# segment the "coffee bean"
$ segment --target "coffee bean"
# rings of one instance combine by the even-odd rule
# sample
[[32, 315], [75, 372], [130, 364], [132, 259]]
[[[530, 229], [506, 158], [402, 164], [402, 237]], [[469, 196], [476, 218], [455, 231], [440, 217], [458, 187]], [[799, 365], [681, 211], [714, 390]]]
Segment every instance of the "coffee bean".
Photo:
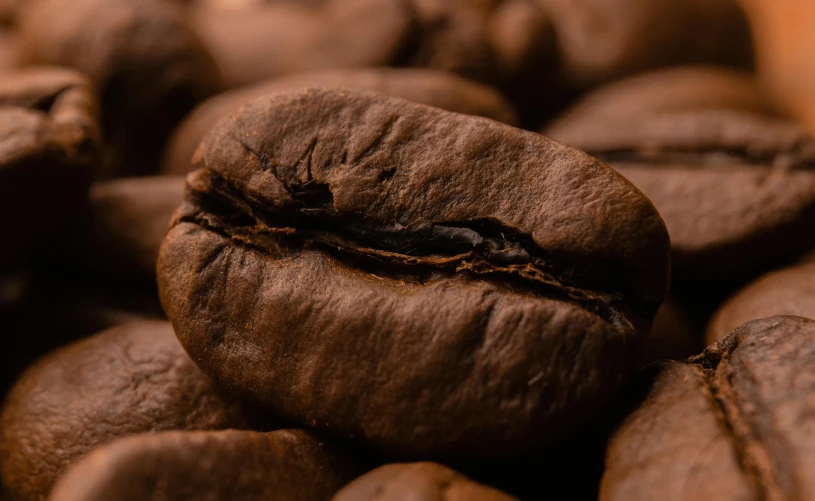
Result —
[[193, 153], [206, 133], [222, 118], [237, 110], [241, 105], [250, 100], [274, 93], [315, 86], [356, 88], [375, 91], [460, 113], [483, 116], [514, 125], [517, 120], [516, 112], [508, 101], [493, 89], [447, 73], [433, 70], [380, 68], [369, 69], [334, 70], [293, 75], [272, 80], [253, 86], [235, 90], [214, 97], [197, 107], [177, 128], [170, 142], [164, 163], [164, 172], [176, 174], [191, 172]]
[[486, 119], [456, 114], [365, 91], [309, 89], [252, 101], [210, 133], [195, 158], [202, 169], [188, 178], [188, 197], [163, 244], [158, 265], [160, 297], [182, 343], [207, 373], [234, 391], [294, 421], [405, 454], [497, 456], [539, 447], [568, 431], [603, 405], [632, 372], [640, 342], [667, 289], [669, 241], [653, 205], [624, 179], [591, 157], [545, 138]]
[[697, 65], [688, 65], [646, 72], [599, 87], [591, 91], [542, 132], [567, 144], [584, 145], [591, 150], [597, 148], [592, 142], [597, 136], [605, 137], [610, 127], [608, 122], [615, 121], [616, 126], [653, 114], [684, 110], [729, 109], [767, 114], [775, 113], [773, 105], [763, 93], [753, 74], [724, 67]]
[[267, 2], [236, 9], [193, 8], [191, 14], [194, 26], [213, 55], [229, 87], [251, 84], [287, 74], [333, 68], [376, 66], [388, 65], [399, 59], [413, 31], [414, 15], [406, 0], [325, 0], [312, 5], [302, 2]]
[[[783, 119], [731, 107], [743, 99], [736, 94], [722, 105], [689, 106], [692, 101], [711, 101], [696, 98], [687, 101], [688, 106], [666, 109], [655, 100], [654, 113], [644, 111], [618, 118], [609, 113], [613, 105], [599, 105], [593, 119], [588, 103], [567, 120], [568, 125], [554, 124], [545, 134], [580, 148], [605, 161], [625, 176], [651, 199], [665, 220], [671, 235], [674, 283], [681, 286], [690, 283], [713, 284], [730, 280], [743, 280], [776, 266], [815, 245], [815, 170], [810, 168], [815, 160], [815, 141], [798, 125]], [[668, 106], [673, 97], [664, 94], [664, 101]], [[574, 117], [580, 117], [583, 127]]]
[[174, 500], [231, 501], [279, 500], [328, 501], [337, 490], [359, 472], [359, 467], [338, 448], [303, 430], [282, 430], [269, 433], [227, 430], [210, 432], [166, 432], [123, 438], [93, 452], [71, 469], [55, 488], [49, 501], [140, 501], [150, 499]]
[[0, 79], [0, 226], [10, 239], [0, 246], [0, 269], [18, 268], [31, 251], [77, 214], [86, 202], [91, 173], [97, 160], [98, 136], [96, 97], [86, 79], [73, 71], [54, 68], [42, 68], [14, 72]]
[[71, 267], [79, 263], [107, 278], [122, 277], [155, 284], [155, 268], [160, 245], [165, 235], [173, 212], [183, 200], [184, 177], [162, 177], [126, 178], [96, 183], [91, 188], [89, 205], [90, 209], [83, 227], [73, 232], [69, 253], [62, 250]]
[[600, 499], [609, 500], [671, 499], [676, 500], [716, 499], [741, 500], [776, 499], [810, 499], [815, 491], [815, 482], [811, 474], [815, 465], [814, 420], [815, 390], [815, 321], [798, 317], [773, 317], [750, 322], [736, 329], [703, 353], [684, 362], [666, 362], [643, 403], [617, 431], [609, 446]]
[[419, 29], [413, 50], [409, 56], [408, 65], [418, 67], [432, 68], [456, 73], [475, 80], [492, 83], [498, 81], [498, 61], [490, 43], [489, 22], [495, 2], [491, 0], [409, 0], [417, 15]]
[[19, 23], [21, 63], [26, 65], [51, 64], [77, 68], [89, 76], [99, 91], [102, 99], [103, 121], [106, 142], [110, 145], [101, 176], [107, 178], [156, 172], [164, 142], [176, 123], [199, 102], [216, 93], [222, 86], [214, 63], [190, 27], [186, 24], [177, 7], [164, 0], [79, 0], [71, 2], [60, 0], [30, 0], [23, 9]]
[[451, 501], [511, 501], [515, 498], [495, 489], [479, 484], [448, 468], [436, 463], [426, 462], [422, 463], [400, 464], [385, 465], [357, 479], [344, 488], [333, 497], [333, 501], [434, 501], [438, 500]]
[[209, 430], [227, 428], [255, 427], [261, 425], [260, 414], [220, 391], [192, 362], [178, 343], [168, 322], [144, 322], [118, 327], [60, 349], [44, 358], [26, 372], [8, 396], [0, 418], [0, 478], [17, 500], [45, 499], [56, 480], [70, 465], [95, 448], [119, 437], [163, 430]]
[[738, 292], [721, 307], [710, 322], [707, 329], [707, 342], [711, 344], [722, 338], [732, 329], [751, 320], [780, 315], [792, 315], [810, 318], [815, 318], [815, 263], [809, 263], [768, 273]]
[[536, 0], [549, 12], [557, 35], [564, 76], [574, 86], [585, 88], [649, 69], [684, 63], [718, 63], [730, 66], [750, 67], [752, 63], [752, 51], [749, 26], [737, 0], [687, 0], [679, 2], [672, 0]]

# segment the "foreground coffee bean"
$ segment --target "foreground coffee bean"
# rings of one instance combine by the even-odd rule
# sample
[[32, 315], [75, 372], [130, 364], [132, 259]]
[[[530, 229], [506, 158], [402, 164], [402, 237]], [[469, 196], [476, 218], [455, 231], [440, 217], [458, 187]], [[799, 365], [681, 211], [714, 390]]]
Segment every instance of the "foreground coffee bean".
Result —
[[17, 259], [24, 256], [78, 213], [85, 204], [92, 171], [96, 165], [99, 136], [96, 98], [87, 79], [73, 71], [55, 68], [42, 68], [15, 72], [0, 79], [0, 226], [10, 239], [0, 246], [0, 269], [19, 266]]
[[89, 76], [101, 94], [105, 140], [111, 147], [105, 162], [103, 177], [149, 174], [156, 171], [165, 140], [175, 125], [199, 102], [216, 93], [222, 86], [214, 63], [190, 27], [186, 24], [177, 7], [164, 0], [79, 0], [68, 2], [61, 0], [29, 0], [22, 12], [19, 23], [20, 41], [20, 62], [25, 65], [50, 64], [77, 68]]
[[402, 58], [414, 29], [415, 15], [407, 0], [327, 0], [316, 2], [256, 2], [236, 9], [194, 8], [190, 12], [195, 28], [214, 57], [229, 87], [255, 83], [283, 75], [324, 69], [390, 65]]
[[810, 318], [815, 318], [815, 263], [809, 263], [772, 272], [763, 276], [735, 294], [721, 307], [709, 323], [707, 331], [707, 342], [711, 344], [722, 338], [732, 329], [751, 320], [780, 315], [792, 315]]
[[155, 283], [155, 268], [160, 245], [165, 235], [173, 212], [183, 200], [184, 177], [161, 177], [126, 178], [97, 183], [92, 186], [90, 193], [89, 211], [83, 226], [72, 233], [69, 253], [63, 249], [63, 258], [73, 266], [80, 262], [84, 267], [107, 277], [124, 277], [144, 282]]
[[815, 344], [815, 321], [798, 317], [773, 317], [744, 324], [700, 355], [685, 362], [666, 362], [644, 402], [617, 431], [609, 446], [600, 500], [685, 500], [714, 499], [721, 500], [810, 499], [815, 495], [815, 480], [811, 474], [815, 465]]
[[392, 464], [381, 467], [359, 478], [344, 488], [333, 497], [333, 501], [434, 501], [438, 500], [449, 501], [511, 501], [515, 498], [490, 487], [479, 484], [448, 468], [436, 463], [425, 462], [408, 464]]
[[633, 371], [641, 341], [667, 289], [669, 241], [663, 223], [649, 201], [615, 172], [578, 150], [490, 120], [451, 113], [366, 91], [310, 89], [253, 101], [208, 134], [196, 158], [202, 169], [188, 179], [188, 196], [161, 248], [158, 267], [160, 297], [182, 343], [203, 370], [227, 388], [296, 422], [391, 451], [414, 455], [496, 456], [537, 449], [574, 428], [604, 404]]
[[70, 465], [95, 448], [117, 438], [135, 434], [165, 430], [205, 430], [252, 427], [261, 425], [259, 414], [221, 391], [192, 362], [178, 343], [168, 322], [141, 322], [118, 327], [60, 349], [39, 361], [17, 383], [7, 398], [0, 419], [0, 478], [16, 499], [21, 501], [44, 499], [56, 481]]
[[[731, 108], [736, 99], [725, 99], [725, 106], [686, 107], [666, 110], [659, 104], [653, 113], [641, 112], [634, 116], [614, 117], [605, 111], [608, 107], [599, 105], [593, 119], [586, 106], [581, 108], [582, 126], [567, 114], [568, 126], [553, 124], [545, 133], [606, 161], [645, 193], [653, 202], [666, 222], [671, 235], [674, 284], [681, 286], [691, 283], [714, 285], [727, 280], [745, 280], [792, 258], [815, 245], [815, 169], [815, 140], [795, 123], [766, 115]], [[665, 104], [673, 98], [665, 94]]]
[[413, 69], [377, 68], [365, 69], [334, 70], [292, 75], [224, 93], [210, 99], [198, 106], [179, 126], [174, 133], [165, 156], [163, 172], [177, 174], [192, 171], [192, 156], [204, 136], [220, 119], [237, 110], [241, 105], [250, 100], [279, 92], [317, 86], [356, 88], [375, 91], [459, 113], [482, 116], [511, 124], [517, 122], [517, 115], [511, 104], [502, 96], [491, 88], [448, 73], [433, 70]]
[[151, 499], [170, 501], [196, 500], [207, 501], [279, 501], [328, 501], [334, 493], [361, 471], [354, 460], [337, 448], [303, 430], [283, 430], [267, 433], [227, 430], [210, 432], [167, 432], [123, 438], [95, 451], [71, 469], [55, 488], [49, 501], [140, 501]]
[[718, 63], [730, 66], [748, 67], [752, 65], [752, 52], [749, 26], [737, 0], [686, 0], [678, 2], [671, 0], [536, 0], [549, 12], [558, 38], [564, 76], [572, 85], [585, 88], [649, 69], [684, 63]]

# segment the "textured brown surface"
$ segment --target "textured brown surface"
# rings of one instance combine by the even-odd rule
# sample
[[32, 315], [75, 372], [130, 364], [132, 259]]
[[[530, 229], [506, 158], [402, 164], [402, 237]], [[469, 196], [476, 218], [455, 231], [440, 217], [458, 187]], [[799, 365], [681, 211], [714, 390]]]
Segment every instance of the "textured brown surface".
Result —
[[669, 244], [663, 223], [648, 200], [612, 170], [577, 150], [490, 120], [455, 114], [370, 92], [310, 89], [254, 101], [213, 130], [197, 153], [197, 164], [204, 168], [188, 178], [190, 193], [161, 249], [158, 268], [160, 295], [181, 342], [205, 371], [227, 387], [295, 421], [394, 451], [430, 455], [494, 455], [541, 446], [596, 411], [631, 373], [640, 342], [667, 289]]
[[325, 0], [311, 5], [301, 2], [268, 2], [239, 9], [217, 9], [207, 8], [193, 9], [191, 13], [196, 29], [215, 58], [229, 87], [249, 84], [288, 74], [322, 69], [388, 65], [400, 57], [414, 31], [414, 14], [407, 0]]
[[815, 321], [798, 317], [773, 317], [744, 324], [699, 356], [685, 363], [667, 362], [642, 406], [628, 418], [612, 440], [607, 453], [607, 467], [600, 496], [600, 500], [660, 500], [669, 501], [710, 499], [725, 500], [803, 500], [815, 497], [815, 481], [811, 474], [815, 465], [815, 345]]
[[90, 77], [101, 94], [105, 139], [112, 147], [106, 159], [104, 176], [109, 177], [144, 174], [156, 171], [166, 137], [178, 121], [199, 102], [220, 90], [220, 80], [214, 63], [190, 27], [186, 25], [176, 6], [164, 0], [30, 0], [23, 10], [19, 24], [20, 40], [20, 57], [23, 64], [51, 64], [77, 68]]
[[424, 462], [425, 463], [392, 464], [383, 466], [357, 479], [344, 488], [333, 497], [333, 501], [512, 501], [516, 499], [495, 489], [479, 484], [448, 468], [436, 463]]
[[72, 251], [63, 256], [71, 263], [82, 263], [86, 268], [105, 274], [138, 279], [151, 283], [155, 283], [155, 271], [159, 248], [167, 230], [173, 211], [183, 202], [184, 180], [183, 176], [165, 177], [126, 178], [96, 183], [91, 187], [89, 204], [90, 208], [85, 227], [78, 233], [72, 234]]
[[[618, 117], [608, 111], [643, 89], [635, 82], [628, 97], [621, 91], [595, 94], [605, 100], [590, 97], [562, 122], [555, 123], [544, 133], [606, 161], [643, 191], [654, 203], [667, 225], [671, 236], [674, 283], [701, 281], [710, 283], [727, 279], [742, 279], [772, 267], [812, 247], [815, 233], [815, 142], [798, 124], [753, 111], [744, 86], [734, 85], [730, 98], [723, 88], [708, 85], [712, 95], [687, 101], [656, 91], [650, 104], [651, 112], [645, 109]], [[686, 94], [707, 93], [688, 80], [690, 89]], [[702, 101], [703, 107], [693, 104]]]
[[252, 86], [227, 92], [212, 98], [198, 106], [176, 129], [166, 152], [163, 169], [165, 173], [186, 173], [193, 169], [191, 161], [195, 150], [208, 130], [212, 128], [221, 118], [236, 110], [247, 101], [277, 92], [290, 91], [312, 86], [344, 87], [371, 90], [455, 112], [481, 116], [512, 124], [517, 121], [516, 113], [511, 104], [502, 96], [491, 88], [441, 71], [416, 69], [377, 68], [368, 69], [331, 70], [283, 77]]
[[21, 501], [44, 499], [57, 479], [70, 465], [95, 448], [117, 438], [140, 433], [168, 430], [205, 430], [249, 427], [257, 417], [253, 411], [220, 391], [192, 362], [178, 343], [168, 322], [146, 321], [117, 327], [63, 348], [45, 357], [25, 373], [7, 397], [0, 420], [0, 472], [3, 484]]
[[140, 501], [147, 500], [178, 501], [186, 500], [209, 501], [328, 501], [335, 492], [358, 472], [358, 467], [337, 449], [308, 432], [300, 430], [281, 430], [269, 433], [227, 430], [211, 432], [165, 432], [152, 435], [142, 435], [121, 439], [97, 450], [75, 466], [55, 488], [49, 501]]
[[73, 71], [54, 68], [39, 68], [14, 72], [0, 79], [0, 226], [6, 236], [13, 238], [13, 244], [0, 245], [0, 269], [8, 267], [16, 257], [20, 257], [77, 213], [85, 203], [92, 170], [97, 158], [98, 130], [96, 97], [86, 79]]
[[741, 66], [751, 66], [752, 55], [748, 23], [736, 0], [536, 0], [549, 12], [557, 35], [564, 72], [567, 79], [575, 85], [583, 87], [598, 84], [648, 69], [684, 63], [702, 62]]
[[749, 321], [779, 315], [792, 315], [810, 318], [815, 318], [815, 263], [809, 263], [773, 272], [765, 275], [738, 292], [721, 307], [709, 323], [707, 331], [707, 343], [713, 343], [724, 337], [730, 330]]

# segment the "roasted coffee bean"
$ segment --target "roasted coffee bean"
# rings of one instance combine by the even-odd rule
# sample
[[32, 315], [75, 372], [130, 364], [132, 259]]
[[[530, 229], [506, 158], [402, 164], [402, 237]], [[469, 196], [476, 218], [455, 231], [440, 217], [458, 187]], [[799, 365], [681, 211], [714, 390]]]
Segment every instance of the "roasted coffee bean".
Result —
[[343, 451], [308, 432], [300, 430], [281, 430], [269, 433], [228, 430], [209, 432], [167, 432], [123, 438], [93, 452], [71, 469], [55, 488], [49, 501], [140, 501], [151, 499], [169, 501], [195, 500], [206, 501], [291, 501], [328, 501], [337, 490], [359, 473], [359, 467]]
[[744, 324], [701, 354], [684, 362], [666, 362], [643, 403], [617, 431], [609, 446], [600, 500], [686, 500], [715, 499], [719, 500], [812, 499], [815, 494], [815, 440], [815, 321], [798, 317], [772, 317]]
[[103, 177], [148, 174], [157, 170], [165, 140], [176, 124], [199, 102], [216, 93], [222, 87], [215, 64], [189, 26], [185, 24], [178, 7], [165, 0], [30, 0], [22, 12], [19, 24], [20, 38], [20, 60], [22, 64], [52, 64], [77, 68], [86, 73], [93, 81], [101, 94], [105, 139], [111, 146], [106, 159]]
[[0, 479], [19, 501], [45, 499], [57, 479], [70, 465], [95, 448], [117, 438], [135, 434], [165, 430], [205, 430], [252, 427], [261, 425], [260, 414], [219, 390], [192, 362], [178, 343], [168, 322], [134, 323], [112, 329], [63, 348], [45, 357], [25, 373], [7, 397], [0, 419]]
[[410, 0], [417, 14], [419, 30], [408, 64], [412, 66], [439, 69], [459, 74], [480, 81], [495, 83], [498, 79], [498, 61], [490, 43], [489, 22], [496, 0]]
[[26, 273], [12, 274], [3, 285], [9, 289], [6, 293], [14, 293], [13, 289], [18, 289], [19, 299], [7, 308], [0, 308], [4, 349], [0, 351], [0, 399], [28, 366], [47, 353], [61, 346], [94, 334], [111, 327], [144, 319], [165, 319], [154, 285], [136, 284], [125, 281], [110, 281], [90, 280], [86, 271], [79, 268], [75, 277], [64, 276], [65, 271], [44, 267], [40, 262], [38, 267]]
[[338, 89], [311, 89], [254, 100], [210, 132], [195, 157], [201, 169], [188, 178], [187, 202], [177, 214], [159, 255], [158, 276], [161, 300], [183, 345], [207, 373], [230, 389], [294, 421], [405, 454], [495, 456], [536, 449], [567, 432], [603, 405], [634, 369], [638, 348], [667, 289], [669, 244], [664, 225], [650, 202], [623, 178], [580, 151], [491, 120], [452, 113], [376, 93]]
[[96, 183], [91, 187], [88, 217], [81, 229], [74, 230], [69, 252], [62, 251], [75, 267], [79, 262], [87, 269], [94, 270], [107, 277], [123, 277], [155, 283], [155, 270], [159, 248], [167, 230], [173, 211], [183, 202], [184, 177], [160, 177], [128, 178]]
[[518, 106], [524, 123], [536, 126], [541, 123], [541, 115], [563, 101], [563, 93], [554, 80], [557, 58], [554, 32], [547, 12], [534, 0], [411, 0], [416, 9], [419, 21], [419, 33], [406, 64], [411, 66], [433, 68], [455, 73], [496, 86], [508, 95]]
[[[685, 106], [666, 110], [654, 100], [654, 113], [641, 112], [618, 118], [607, 112], [612, 105], [597, 105], [598, 113], [593, 118], [587, 105], [569, 119], [568, 126], [555, 123], [544, 133], [606, 161], [645, 193], [653, 202], [666, 222], [671, 236], [674, 283], [680, 286], [690, 283], [714, 284], [732, 280], [744, 280], [773, 267], [812, 247], [815, 241], [815, 141], [798, 125], [783, 119], [731, 107], [741, 98], [725, 99], [725, 106]], [[583, 128], [573, 117], [582, 116]], [[674, 98], [665, 94], [664, 102], [668, 103]]]
[[569, 144], [583, 144], [592, 149], [595, 136], [605, 137], [610, 127], [607, 122], [616, 121], [618, 126], [641, 117], [665, 112], [701, 109], [732, 109], [773, 115], [774, 109], [752, 74], [723, 67], [696, 65], [688, 65], [646, 72], [597, 88], [585, 96], [570, 109], [544, 130], [545, 134]]
[[324, 69], [388, 65], [400, 59], [414, 28], [415, 16], [407, 0], [326, 0], [311, 4], [300, 2], [267, 2], [253, 3], [241, 9], [194, 8], [191, 12], [196, 29], [215, 58], [229, 87], [255, 83], [283, 75]]
[[536, 0], [503, 0], [494, 8], [488, 23], [488, 33], [491, 47], [495, 55], [500, 76], [499, 87], [517, 106], [521, 114], [522, 123], [530, 128], [537, 127], [555, 111], [561, 110], [569, 99], [569, 91], [556, 71], [558, 62], [555, 33], [550, 18]]
[[684, 63], [719, 63], [731, 66], [749, 67], [752, 63], [752, 51], [749, 26], [745, 15], [736, 0], [537, 0], [550, 14], [557, 35], [564, 76], [573, 85], [584, 88], [649, 69]]
[[711, 321], [707, 330], [707, 342], [711, 344], [722, 338], [732, 329], [751, 320], [780, 315], [792, 315], [810, 318], [815, 318], [815, 263], [808, 263], [766, 274], [737, 293], [720, 308]]
[[378, 68], [367, 69], [335, 70], [293, 75], [272, 80], [253, 86], [235, 90], [214, 97], [197, 107], [180, 125], [170, 141], [164, 164], [164, 172], [176, 174], [191, 172], [193, 153], [206, 133], [222, 118], [235, 111], [247, 101], [277, 92], [290, 91], [313, 86], [344, 87], [371, 90], [460, 113], [483, 116], [511, 124], [517, 121], [516, 113], [511, 104], [497, 92], [489, 87], [469, 81], [448, 73], [433, 70], [411, 69]]
[[383, 466], [357, 479], [344, 488], [333, 497], [333, 501], [511, 501], [517, 499], [500, 491], [473, 481], [455, 471], [436, 463], [425, 462], [408, 464], [391, 464]]
[[54, 68], [42, 68], [15, 72], [0, 79], [0, 227], [8, 238], [0, 247], [0, 270], [20, 266], [18, 262], [77, 213], [85, 204], [92, 171], [97, 160], [98, 136], [96, 97], [86, 79], [73, 71]]

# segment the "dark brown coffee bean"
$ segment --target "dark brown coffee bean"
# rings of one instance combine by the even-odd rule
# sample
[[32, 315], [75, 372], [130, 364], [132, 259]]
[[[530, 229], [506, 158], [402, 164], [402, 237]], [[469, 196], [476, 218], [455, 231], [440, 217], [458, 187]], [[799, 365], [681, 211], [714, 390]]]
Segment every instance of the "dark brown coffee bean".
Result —
[[408, 64], [412, 66], [438, 69], [453, 72], [480, 81], [495, 83], [498, 79], [498, 61], [490, 43], [489, 22], [491, 13], [496, 2], [492, 0], [410, 0], [417, 14], [419, 26], [419, 32]]
[[536, 0], [550, 13], [557, 36], [565, 79], [579, 87], [588, 87], [648, 69], [684, 63], [719, 63], [731, 66], [750, 67], [752, 63], [750, 32], [746, 17], [736, 0]]
[[689, 65], [647, 72], [600, 87], [585, 96], [570, 109], [544, 130], [544, 134], [570, 144], [585, 145], [590, 151], [602, 146], [591, 142], [597, 137], [604, 138], [611, 127], [607, 124], [612, 120], [618, 125], [653, 114], [683, 110], [732, 109], [773, 115], [773, 106], [764, 95], [753, 74], [723, 67], [696, 65]]
[[406, 0], [324, 0], [311, 5], [300, 2], [263, 2], [240, 9], [222, 9], [196, 8], [191, 13], [197, 30], [213, 55], [230, 87], [254, 83], [287, 74], [333, 68], [389, 65], [398, 59], [413, 31], [414, 14]]
[[640, 342], [666, 292], [669, 242], [662, 221], [646, 197], [610, 169], [579, 151], [491, 120], [452, 113], [376, 93], [338, 89], [311, 89], [254, 100], [210, 132], [196, 156], [200, 171], [188, 178], [188, 197], [160, 251], [158, 270], [160, 296], [183, 345], [209, 375], [242, 395], [298, 422], [389, 450], [411, 454], [493, 456], [540, 447], [595, 412], [631, 373]]
[[707, 328], [707, 342], [712, 344], [722, 338], [732, 329], [751, 320], [780, 315], [792, 315], [810, 318], [815, 318], [815, 263], [809, 263], [773, 272], [763, 276], [735, 294], [717, 311]]
[[17, 259], [23, 257], [46, 238], [79, 212], [86, 202], [91, 173], [97, 160], [98, 132], [96, 97], [86, 79], [73, 71], [53, 68], [17, 71], [0, 79], [0, 226], [7, 237], [0, 249], [0, 269], [19, 266]]
[[177, 341], [169, 322], [134, 323], [115, 328], [56, 351], [41, 360], [24, 374], [7, 397], [0, 420], [0, 473], [3, 483], [19, 501], [45, 499], [57, 479], [70, 465], [95, 448], [119, 437], [163, 430], [208, 430], [257, 426], [259, 417], [254, 411], [217, 389], [189, 358]]
[[11, 275], [11, 280], [0, 281], [0, 286], [6, 285], [12, 295], [14, 287], [18, 289], [19, 299], [7, 308], [0, 308], [4, 349], [0, 351], [0, 397], [4, 395], [21, 373], [41, 356], [56, 348], [94, 334], [111, 327], [144, 319], [166, 320], [154, 287], [120, 280], [102, 283], [98, 280], [90, 280], [87, 271], [81, 267], [76, 267], [76, 276], [67, 278], [67, 271], [44, 267], [40, 262], [38, 267], [32, 272]]
[[151, 283], [155, 283], [155, 270], [159, 248], [167, 230], [173, 211], [183, 202], [184, 177], [164, 177], [128, 178], [97, 183], [92, 186], [90, 194], [90, 210], [84, 226], [79, 233], [74, 233], [70, 252], [65, 255], [74, 266], [79, 263], [106, 276], [127, 277]]
[[490, 43], [496, 58], [500, 76], [499, 87], [517, 106], [521, 114], [522, 123], [530, 128], [537, 127], [556, 110], [561, 110], [568, 101], [570, 91], [566, 89], [557, 71], [557, 57], [556, 36], [550, 19], [545, 10], [534, 0], [502, 0], [494, 9], [489, 20], [488, 29]]
[[473, 481], [455, 471], [436, 463], [425, 462], [419, 463], [385, 465], [357, 479], [344, 488], [333, 497], [333, 501], [512, 501], [517, 499], [500, 491]]
[[274, 93], [315, 86], [344, 87], [371, 90], [460, 113], [482, 116], [511, 124], [516, 123], [517, 117], [511, 104], [497, 92], [489, 87], [469, 81], [448, 73], [433, 70], [378, 68], [366, 69], [334, 70], [294, 75], [272, 80], [253, 86], [235, 90], [214, 97], [197, 107], [182, 123], [175, 132], [165, 156], [164, 172], [176, 174], [191, 172], [193, 153], [206, 133], [222, 118], [235, 111], [247, 101]]
[[[667, 224], [672, 242], [672, 263], [675, 284], [708, 283], [747, 278], [791, 258], [815, 245], [815, 168], [815, 142], [800, 126], [779, 118], [732, 107], [744, 98], [734, 91], [734, 98], [722, 98], [722, 107], [709, 102], [702, 106], [690, 105], [694, 101], [707, 101], [695, 98], [680, 108], [665, 108], [654, 99], [654, 113], [643, 111], [618, 118], [609, 113], [613, 105], [596, 105], [597, 113], [593, 115], [589, 106], [577, 105], [581, 111], [566, 119], [567, 125], [554, 124], [545, 134], [580, 148], [605, 161], [625, 176], [652, 200]], [[661, 100], [667, 104], [674, 99], [666, 93]], [[713, 95], [721, 94], [714, 88]]]
[[168, 501], [198, 500], [203, 501], [291, 501], [328, 501], [335, 492], [359, 472], [359, 467], [337, 448], [302, 430], [283, 430], [267, 433], [227, 430], [210, 432], [167, 432], [123, 438], [93, 452], [71, 469], [55, 488], [49, 501], [141, 501], [150, 499]]
[[773, 317], [744, 324], [700, 355], [685, 362], [666, 362], [644, 402], [617, 431], [609, 446], [600, 500], [711, 500], [812, 499], [815, 495], [815, 480], [811, 474], [815, 463], [815, 321], [798, 317]]
[[112, 147], [106, 162], [105, 177], [147, 174], [157, 170], [164, 142], [176, 123], [199, 102], [216, 93], [221, 87], [215, 64], [191, 29], [185, 23], [178, 8], [165, 0], [79, 0], [68, 2], [61, 0], [30, 0], [22, 12], [19, 24], [20, 38], [20, 59], [23, 64], [52, 64], [78, 68], [91, 78], [101, 93], [105, 139]]

